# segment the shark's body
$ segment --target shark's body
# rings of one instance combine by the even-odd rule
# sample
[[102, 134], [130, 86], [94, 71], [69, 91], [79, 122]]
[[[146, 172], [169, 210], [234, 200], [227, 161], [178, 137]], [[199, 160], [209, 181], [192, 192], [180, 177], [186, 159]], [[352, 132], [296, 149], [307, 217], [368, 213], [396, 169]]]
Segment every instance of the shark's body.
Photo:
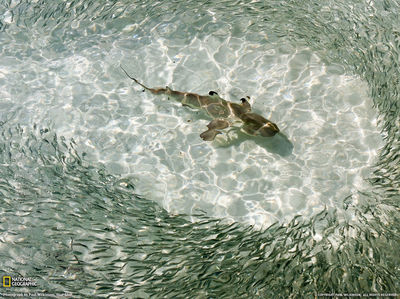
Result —
[[217, 134], [221, 134], [220, 130], [227, 128], [239, 122], [242, 124], [241, 129], [246, 133], [253, 136], [257, 136], [270, 137], [279, 132], [279, 128], [273, 123], [258, 114], [251, 112], [251, 107], [248, 101], [244, 98], [241, 99], [241, 104], [231, 102], [223, 99], [214, 91], [210, 91], [208, 95], [199, 95], [194, 93], [177, 91], [173, 90], [168, 87], [162, 88], [150, 88], [144, 85], [134, 78], [129, 75], [121, 66], [122, 69], [128, 77], [147, 90], [154, 94], [162, 95], [166, 95], [182, 103], [182, 105], [187, 106], [205, 111], [213, 120], [207, 125], [208, 129], [199, 135], [204, 141], [213, 141]]

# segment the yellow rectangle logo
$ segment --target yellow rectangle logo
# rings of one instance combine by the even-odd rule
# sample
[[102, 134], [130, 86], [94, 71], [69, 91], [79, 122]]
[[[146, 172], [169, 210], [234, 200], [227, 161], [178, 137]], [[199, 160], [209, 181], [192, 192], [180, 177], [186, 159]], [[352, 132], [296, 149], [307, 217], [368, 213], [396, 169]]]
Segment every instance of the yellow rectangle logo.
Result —
[[3, 276], [3, 287], [11, 287], [11, 277], [9, 276]]

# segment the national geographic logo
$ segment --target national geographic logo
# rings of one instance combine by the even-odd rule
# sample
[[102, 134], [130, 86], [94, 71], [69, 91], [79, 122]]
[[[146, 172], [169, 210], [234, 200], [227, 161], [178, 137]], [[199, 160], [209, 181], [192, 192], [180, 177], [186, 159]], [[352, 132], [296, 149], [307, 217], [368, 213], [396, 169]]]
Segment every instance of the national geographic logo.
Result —
[[37, 282], [32, 278], [28, 277], [19, 277], [7, 276], [3, 276], [2, 279], [2, 287], [6, 288], [15, 287], [35, 287], [37, 286]]
[[11, 287], [11, 277], [9, 276], [3, 276], [3, 281], [2, 279], [3, 283], [3, 287]]

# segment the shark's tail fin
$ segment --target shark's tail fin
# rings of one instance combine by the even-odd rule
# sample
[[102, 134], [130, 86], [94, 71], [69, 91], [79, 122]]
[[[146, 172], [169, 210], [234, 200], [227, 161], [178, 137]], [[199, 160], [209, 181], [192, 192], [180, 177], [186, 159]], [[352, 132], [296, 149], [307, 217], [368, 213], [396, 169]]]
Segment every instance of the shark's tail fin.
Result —
[[121, 64], [120, 66], [121, 68], [128, 77], [135, 82], [147, 90], [152, 91], [152, 89], [147, 87], [147, 86], [144, 85], [134, 78], [130, 76], [127, 72], [122, 66]]

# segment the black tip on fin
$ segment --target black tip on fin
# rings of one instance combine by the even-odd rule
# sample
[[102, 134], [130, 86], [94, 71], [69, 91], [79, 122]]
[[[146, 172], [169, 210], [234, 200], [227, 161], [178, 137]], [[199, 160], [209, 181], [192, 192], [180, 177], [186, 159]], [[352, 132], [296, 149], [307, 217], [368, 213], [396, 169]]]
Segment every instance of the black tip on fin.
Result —
[[211, 96], [216, 95], [218, 95], [218, 93], [214, 91], [209, 91], [209, 95]]

